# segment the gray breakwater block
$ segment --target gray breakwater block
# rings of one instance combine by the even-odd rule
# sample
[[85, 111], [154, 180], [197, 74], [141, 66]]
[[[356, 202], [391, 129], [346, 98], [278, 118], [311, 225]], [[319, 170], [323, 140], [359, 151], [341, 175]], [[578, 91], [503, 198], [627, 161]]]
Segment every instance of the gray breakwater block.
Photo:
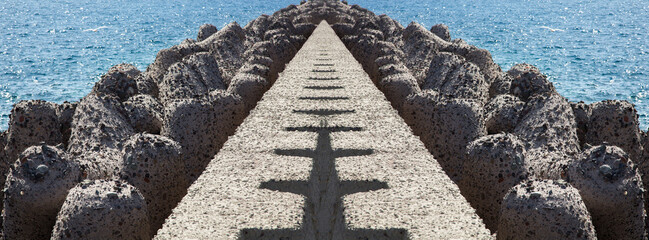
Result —
[[377, 88], [327, 23], [323, 22], [318, 27], [272, 87], [199, 177], [156, 235], [156, 239], [278, 239], [285, 237], [292, 239], [491, 239], [490, 233], [454, 184]]

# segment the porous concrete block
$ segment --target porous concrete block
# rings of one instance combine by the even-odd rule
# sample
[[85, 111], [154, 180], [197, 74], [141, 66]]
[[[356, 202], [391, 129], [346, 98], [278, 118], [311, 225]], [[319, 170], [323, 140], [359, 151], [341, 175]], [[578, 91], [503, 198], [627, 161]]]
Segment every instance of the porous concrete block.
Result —
[[162, 118], [163, 106], [153, 96], [140, 94], [132, 97], [123, 103], [126, 117], [136, 132], [145, 132], [159, 135], [162, 124]]
[[222, 74], [219, 69], [219, 65], [214, 57], [209, 53], [202, 53], [194, 54], [171, 66], [163, 78], [159, 85], [159, 97], [162, 103], [166, 104], [173, 99], [198, 98], [202, 97], [210, 91], [217, 89], [225, 89], [225, 85], [222, 79]]
[[140, 72], [136, 67], [130, 64], [118, 64], [118, 65], [111, 67], [107, 73], [103, 75], [93, 88], [92, 93], [97, 94], [107, 94], [116, 96], [122, 101], [124, 101], [130, 97], [138, 93], [136, 79]]
[[574, 102], [570, 102], [574, 115], [575, 113], [575, 118], [577, 125], [577, 134], [582, 145], [585, 143], [585, 136], [588, 131], [588, 124], [590, 120], [592, 113], [592, 105], [581, 102], [576, 103]]
[[405, 101], [407, 96], [421, 92], [415, 78], [408, 72], [398, 73], [386, 76], [382, 78], [378, 83], [379, 88], [381, 89], [386, 96], [387, 99], [391, 102], [393, 107], [399, 111], [402, 111], [402, 106]]
[[529, 180], [512, 188], [503, 200], [500, 219], [498, 228], [497, 239], [587, 239], [592, 240], [597, 239], [590, 215], [577, 189], [564, 182], [549, 180]]
[[159, 90], [157, 82], [151, 77], [150, 77], [148, 72], [144, 72], [136, 77], [135, 81], [136, 81], [137, 90], [139, 94], [145, 94], [150, 95], [157, 98], [159, 95]]
[[74, 187], [80, 180], [80, 166], [74, 161], [62, 150], [52, 146], [41, 145], [29, 147], [21, 154], [18, 161], [13, 164], [8, 174], [4, 192], [5, 196], [3, 216], [4, 232], [4, 239], [46, 239], [50, 238], [57, 215], [70, 189]]
[[206, 100], [196, 100], [192, 99], [176, 100], [168, 104], [165, 109], [163, 124], [161, 135], [168, 137], [176, 141], [181, 145], [184, 158], [187, 178], [192, 182], [198, 177], [205, 167], [218, 151], [227, 139], [229, 135], [233, 134], [243, 111], [243, 105], [240, 98], [224, 92], [212, 93]]
[[638, 115], [636, 110], [632, 104], [626, 101], [616, 100], [606, 100], [608, 101], [597, 102], [592, 104], [592, 112], [587, 125], [588, 130], [585, 135], [585, 142], [592, 145], [598, 145], [607, 142], [612, 145], [620, 147], [631, 156], [631, 159], [641, 159], [642, 146], [641, 144]]
[[146, 71], [144, 74], [147, 76], [143, 79], [143, 83], [153, 82], [159, 84], [170, 66], [180, 61], [185, 57], [194, 53], [207, 51], [203, 45], [194, 43], [190, 44], [182, 44], [173, 46], [170, 48], [161, 50], [157, 54], [156, 58], [153, 63], [148, 66]]
[[218, 64], [218, 68], [221, 73], [221, 78], [224, 82], [228, 82], [236, 73], [241, 66], [244, 60], [240, 57], [245, 51], [245, 47], [244, 43], [246, 39], [245, 31], [235, 22], [229, 24], [208, 38], [198, 44], [204, 47], [204, 49], [208, 50], [210, 54], [214, 56]]
[[522, 111], [525, 105], [526, 104], [513, 95], [503, 94], [491, 99], [485, 106], [485, 117], [486, 127], [489, 134], [502, 133], [500, 132], [508, 133], [512, 132], [518, 123]]
[[455, 98], [474, 99], [479, 102], [486, 103], [489, 97], [489, 85], [481, 73], [479, 68], [474, 64], [455, 54], [442, 52], [438, 54], [431, 60], [426, 79], [423, 84], [422, 89], [432, 89], [437, 91], [443, 96], [450, 98]]
[[246, 107], [247, 111], [251, 110], [255, 106], [257, 102], [262, 96], [265, 91], [268, 90], [270, 84], [267, 79], [263, 78], [262, 76], [250, 74], [245, 74], [241, 73], [236, 76], [233, 79], [230, 86], [227, 91], [228, 93], [233, 94], [240, 96], [242, 100]]
[[71, 125], [73, 120], [73, 116], [77, 106], [80, 102], [68, 102], [66, 101], [61, 104], [57, 106], [57, 110], [56, 111], [59, 123], [60, 123], [60, 131], [62, 135], [62, 143], [67, 147], [71, 132]]
[[24, 100], [15, 104], [11, 112], [9, 123], [9, 127], [7, 131], [7, 145], [4, 147], [8, 163], [13, 163], [22, 152], [27, 148], [42, 142], [51, 145], [56, 145], [63, 142], [63, 138], [60, 130], [61, 126], [57, 114], [57, 104], [40, 100]]
[[568, 171], [568, 182], [578, 190], [592, 217], [593, 224], [597, 233], [597, 238], [601, 240], [612, 239], [646, 239], [645, 222], [645, 215], [643, 200], [643, 185], [639, 174], [632, 159], [621, 148], [614, 146], [601, 145], [585, 150], [578, 159], [572, 163]]
[[140, 240], [149, 239], [153, 236], [149, 233], [149, 225], [145, 200], [141, 193], [134, 187], [120, 180], [87, 180], [71, 189], [57, 217], [56, 223], [52, 232], [52, 239], [127, 239]]
[[515, 135], [506, 133], [484, 136], [470, 143], [467, 147], [468, 154], [465, 162], [461, 181], [458, 184], [463, 195], [476, 210], [483, 220], [487, 228], [494, 232], [498, 230], [499, 219], [502, 200], [510, 189], [528, 177], [528, 165], [525, 159], [525, 151], [524, 144]]
[[440, 38], [446, 41], [449, 41], [450, 43], [451, 39], [450, 32], [448, 26], [444, 24], [437, 24], [433, 26], [432, 26], [430, 30], [432, 33], [436, 35]]
[[506, 73], [502, 73], [496, 76], [496, 77], [491, 84], [489, 91], [489, 94], [491, 98], [495, 97], [498, 95], [505, 94], [509, 94], [511, 93], [511, 89], [512, 77]]
[[551, 94], [549, 95], [537, 95], [528, 101], [524, 109], [519, 123], [514, 130], [514, 133], [518, 135], [523, 141], [529, 143], [528, 148], [535, 148], [550, 152], [556, 152], [571, 155], [578, 153], [580, 149], [579, 140], [577, 134], [577, 126], [575, 120], [575, 116], [569, 103], [566, 99], [558, 94]]
[[116, 97], [109, 95], [99, 96], [95, 94], [89, 94], [81, 100], [75, 111], [71, 127], [71, 135], [68, 146], [68, 152], [78, 159], [81, 163], [83, 177], [93, 179], [111, 177], [118, 161], [121, 157], [121, 148], [125, 140], [135, 133], [127, 118], [122, 114], [125, 112], [122, 105]]
[[548, 94], [556, 93], [556, 90], [551, 82], [547, 78], [547, 76], [543, 75], [538, 68], [529, 64], [517, 64], [510, 69], [507, 73], [512, 79], [510, 90], [511, 94], [517, 96], [522, 100], [527, 102], [532, 97], [539, 94], [549, 95]]
[[484, 119], [482, 105], [476, 101], [464, 99], [446, 99], [439, 96], [435, 91], [427, 90], [421, 93], [412, 95], [408, 97], [403, 106], [402, 118], [410, 125], [416, 135], [418, 135], [427, 148], [435, 157], [451, 179], [457, 182], [461, 177], [463, 162], [465, 158], [467, 145], [474, 140], [487, 134]]
[[182, 198], [185, 194], [189, 184], [185, 174], [185, 160], [181, 153], [181, 146], [176, 142], [168, 138], [159, 135], [145, 134], [135, 134], [126, 143], [123, 149], [123, 157], [118, 165], [118, 170], [120, 178], [139, 189], [145, 199], [149, 217], [150, 233], [155, 233], [160, 228], [171, 211]]
[[204, 24], [200, 26], [197, 36], [197, 39], [195, 39], [199, 42], [204, 40], [208, 38], [212, 35], [219, 31], [218, 30], [214, 25], [208, 24]]
[[454, 43], [449, 45], [440, 51], [450, 52], [462, 56], [465, 60], [474, 64], [479, 68], [481, 73], [489, 85], [498, 77], [503, 74], [500, 66], [493, 61], [492, 57], [490, 52], [472, 45], [464, 43]]

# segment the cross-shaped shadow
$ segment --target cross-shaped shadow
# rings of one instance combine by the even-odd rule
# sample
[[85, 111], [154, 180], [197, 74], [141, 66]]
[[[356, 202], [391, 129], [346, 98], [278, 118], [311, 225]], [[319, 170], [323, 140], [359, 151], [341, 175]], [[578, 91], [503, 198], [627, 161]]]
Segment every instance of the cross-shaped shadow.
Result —
[[373, 149], [332, 149], [330, 133], [348, 131], [362, 131], [362, 128], [354, 127], [327, 127], [324, 120], [320, 127], [295, 127], [285, 129], [289, 131], [312, 132], [318, 133], [316, 149], [276, 149], [274, 153], [284, 156], [308, 157], [313, 159], [313, 166], [308, 181], [273, 181], [263, 182], [259, 188], [292, 193], [305, 196], [304, 216], [300, 229], [244, 229], [240, 231], [239, 240], [260, 240], [264, 239], [283, 240], [311, 239], [324, 240], [352, 239], [357, 240], [367, 240], [382, 239], [386, 240], [409, 239], [406, 229], [348, 229], [343, 215], [344, 207], [341, 200], [343, 196], [356, 193], [387, 189], [388, 185], [384, 182], [375, 180], [367, 181], [340, 181], [335, 165], [335, 158], [357, 156], [365, 156], [373, 154]]

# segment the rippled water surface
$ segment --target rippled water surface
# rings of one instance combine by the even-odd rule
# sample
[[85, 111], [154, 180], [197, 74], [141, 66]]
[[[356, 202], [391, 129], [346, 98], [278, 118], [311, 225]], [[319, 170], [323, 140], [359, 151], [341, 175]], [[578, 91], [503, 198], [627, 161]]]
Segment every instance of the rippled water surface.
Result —
[[[349, 4], [358, 4], [380, 14], [387, 14], [405, 26], [413, 20], [429, 27], [440, 22], [450, 26], [452, 38], [463, 38], [470, 43], [491, 51], [495, 61], [506, 71], [514, 64], [524, 62], [534, 64], [550, 77], [561, 94], [573, 101], [593, 102], [608, 99], [624, 99], [636, 104], [644, 130], [649, 126], [649, 2], [644, 0], [598, 1], [553, 0], [549, 1], [492, 0], [476, 1], [406, 1], [349, 0]], [[210, 22], [220, 28], [235, 20], [242, 25], [262, 14], [270, 14], [290, 4], [295, 4], [300, 1], [257, 0], [237, 1], [92, 1], [86, 0], [46, 1], [0, 1], [0, 129], [6, 129], [9, 113], [13, 104], [22, 99], [42, 99], [55, 102], [76, 101], [88, 93], [100, 75], [116, 64], [124, 62], [131, 63], [143, 71], [154, 59], [157, 51], [179, 43], [186, 38], [195, 38], [199, 25]]]

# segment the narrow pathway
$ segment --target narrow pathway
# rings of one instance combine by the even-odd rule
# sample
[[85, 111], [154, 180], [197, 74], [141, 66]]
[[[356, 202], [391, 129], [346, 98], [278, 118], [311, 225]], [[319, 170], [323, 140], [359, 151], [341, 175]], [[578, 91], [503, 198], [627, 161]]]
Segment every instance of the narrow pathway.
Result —
[[181, 201], [158, 234], [156, 239], [489, 239], [489, 232], [449, 178], [380, 92], [327, 23], [322, 22], [235, 134], [227, 142], [197, 181], [191, 186], [186, 197]]

